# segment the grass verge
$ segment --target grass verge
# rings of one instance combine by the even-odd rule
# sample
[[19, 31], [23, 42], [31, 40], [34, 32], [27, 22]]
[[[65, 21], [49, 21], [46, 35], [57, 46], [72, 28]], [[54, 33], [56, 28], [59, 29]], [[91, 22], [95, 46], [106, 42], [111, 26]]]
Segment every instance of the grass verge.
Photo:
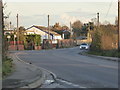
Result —
[[115, 57], [119, 57], [120, 59], [120, 52], [119, 52], [116, 50], [105, 50], [103, 51], [98, 51], [100, 52], [93, 51], [89, 51], [85, 53], [95, 55], [102, 56]]
[[2, 63], [2, 76], [3, 78], [10, 74], [13, 70], [13, 65], [12, 61], [13, 61], [11, 58], [5, 57]]

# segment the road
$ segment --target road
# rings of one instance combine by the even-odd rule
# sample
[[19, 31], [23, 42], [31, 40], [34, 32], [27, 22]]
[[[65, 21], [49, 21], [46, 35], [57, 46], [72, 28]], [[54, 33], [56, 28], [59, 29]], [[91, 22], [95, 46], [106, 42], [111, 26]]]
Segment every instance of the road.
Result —
[[20, 54], [19, 52], [18, 57], [25, 61], [30, 62], [33, 64], [46, 69], [52, 72], [57, 75], [58, 78], [65, 80], [78, 85], [89, 88], [117, 88], [118, 86], [118, 62], [105, 60], [93, 58], [94, 57], [88, 57], [77, 54], [83, 50], [79, 50], [79, 47], [74, 47], [76, 48], [57, 49], [51, 50], [32, 51], [20, 51]]

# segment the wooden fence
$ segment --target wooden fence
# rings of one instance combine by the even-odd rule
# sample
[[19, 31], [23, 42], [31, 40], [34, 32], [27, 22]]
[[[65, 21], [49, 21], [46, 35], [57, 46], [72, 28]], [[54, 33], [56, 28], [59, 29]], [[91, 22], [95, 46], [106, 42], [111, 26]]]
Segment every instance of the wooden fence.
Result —
[[62, 40], [55, 40], [57, 41], [53, 40], [43, 40], [43, 43], [42, 48], [45, 49], [59, 48], [65, 48], [72, 47], [77, 45], [77, 41], [72, 39], [66, 39]]

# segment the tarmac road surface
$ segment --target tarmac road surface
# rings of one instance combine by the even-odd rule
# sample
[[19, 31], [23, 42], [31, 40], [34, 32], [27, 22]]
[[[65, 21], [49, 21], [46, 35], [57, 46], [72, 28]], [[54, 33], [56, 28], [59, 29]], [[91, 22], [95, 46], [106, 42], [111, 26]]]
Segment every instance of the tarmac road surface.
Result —
[[118, 88], [118, 62], [111, 61], [99, 59], [91, 57], [84, 56], [77, 54], [80, 52], [82, 52], [82, 50], [79, 50], [79, 47], [74, 47], [76, 48], [72, 48], [58, 49], [50, 50], [32, 51], [20, 51], [18, 55], [19, 58], [25, 61], [30, 62], [35, 65], [46, 69], [52, 72], [57, 75], [57, 78], [60, 79], [85, 87], [90, 88]]

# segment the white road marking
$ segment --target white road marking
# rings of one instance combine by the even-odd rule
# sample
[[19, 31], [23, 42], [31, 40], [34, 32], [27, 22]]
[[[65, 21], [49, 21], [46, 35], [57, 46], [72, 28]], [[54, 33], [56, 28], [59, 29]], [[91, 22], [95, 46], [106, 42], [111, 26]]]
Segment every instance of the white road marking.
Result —
[[59, 80], [61, 82], [74, 87], [79, 88], [88, 88], [86, 87], [85, 87], [75, 84], [72, 83], [64, 80], [58, 79], [56, 80]]

